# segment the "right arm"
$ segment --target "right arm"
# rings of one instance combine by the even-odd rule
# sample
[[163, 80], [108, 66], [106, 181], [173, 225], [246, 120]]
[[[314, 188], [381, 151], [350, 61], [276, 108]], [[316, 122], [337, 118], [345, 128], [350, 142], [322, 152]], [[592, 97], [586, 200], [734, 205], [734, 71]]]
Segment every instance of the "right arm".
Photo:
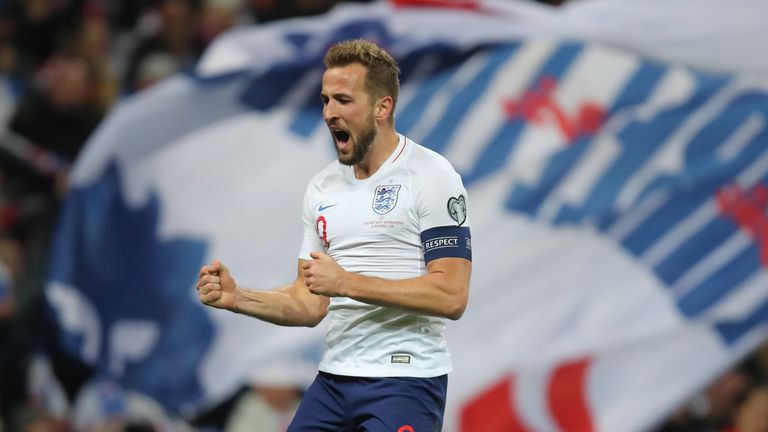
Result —
[[299, 259], [297, 277], [291, 284], [271, 290], [252, 290], [238, 286], [230, 274], [228, 268], [217, 260], [210, 265], [201, 268], [197, 287], [199, 297], [202, 303], [214, 307], [248, 315], [264, 321], [284, 326], [304, 326], [313, 327], [320, 323], [327, 313], [330, 298], [311, 293], [305, 283], [302, 270], [305, 260]]

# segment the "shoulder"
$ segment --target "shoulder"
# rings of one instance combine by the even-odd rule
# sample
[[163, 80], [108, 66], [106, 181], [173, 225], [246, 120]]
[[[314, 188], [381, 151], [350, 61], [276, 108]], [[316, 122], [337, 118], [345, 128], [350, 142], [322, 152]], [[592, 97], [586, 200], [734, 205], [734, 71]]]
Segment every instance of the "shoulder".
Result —
[[342, 180], [341, 167], [339, 161], [335, 160], [327, 165], [310, 179], [307, 186], [307, 190], [316, 189], [321, 189], [325, 187], [330, 183]]
[[426, 179], [434, 178], [437, 176], [447, 176], [451, 178], [455, 178], [460, 179], [460, 177], [450, 162], [442, 155], [415, 142], [411, 141], [412, 148], [409, 155], [408, 162], [409, 167], [415, 178]]

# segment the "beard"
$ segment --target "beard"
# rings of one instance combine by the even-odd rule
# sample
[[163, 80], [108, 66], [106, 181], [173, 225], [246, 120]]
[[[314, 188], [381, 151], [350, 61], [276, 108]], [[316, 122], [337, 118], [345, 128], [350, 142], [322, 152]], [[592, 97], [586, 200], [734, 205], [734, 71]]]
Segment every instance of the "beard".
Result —
[[366, 129], [359, 135], [359, 139], [355, 139], [351, 155], [344, 157], [337, 148], [337, 154], [339, 162], [344, 165], [351, 166], [355, 165], [361, 162], [370, 150], [370, 147], [377, 135], [377, 131], [372, 116], [369, 116]]

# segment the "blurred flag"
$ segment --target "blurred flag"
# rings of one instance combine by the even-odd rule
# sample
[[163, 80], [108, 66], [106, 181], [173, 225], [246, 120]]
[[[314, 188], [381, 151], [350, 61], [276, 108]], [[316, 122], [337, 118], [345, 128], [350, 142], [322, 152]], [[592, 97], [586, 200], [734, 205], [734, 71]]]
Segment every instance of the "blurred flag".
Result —
[[403, 71], [396, 126], [402, 133], [448, 157], [465, 178], [473, 221], [474, 269], [469, 309], [462, 320], [449, 326], [448, 338], [454, 360], [445, 431], [631, 431], [647, 429], [768, 336], [768, 217], [768, 86], [765, 79], [736, 71], [714, 73], [650, 58], [576, 37], [581, 26], [574, 25], [568, 38], [537, 36], [567, 34], [557, 23], [572, 23], [576, 8], [558, 13], [516, 2], [461, 2], [449, 7], [434, 1], [398, 1], [338, 8], [326, 16], [231, 32], [213, 43], [194, 76], [178, 76], [121, 104], [98, 130], [74, 168], [72, 186], [57, 233], [47, 294], [61, 325], [62, 340], [71, 351], [128, 387], [152, 396], [171, 410], [188, 414], [217, 402], [246, 380], [307, 384], [322, 351], [322, 329], [281, 328], [199, 305], [193, 288], [200, 265], [220, 257], [244, 286], [270, 288], [293, 279], [301, 232], [300, 201], [307, 180], [335, 156], [321, 116], [320, 85], [323, 52], [334, 42], [359, 36], [377, 41], [397, 56]]

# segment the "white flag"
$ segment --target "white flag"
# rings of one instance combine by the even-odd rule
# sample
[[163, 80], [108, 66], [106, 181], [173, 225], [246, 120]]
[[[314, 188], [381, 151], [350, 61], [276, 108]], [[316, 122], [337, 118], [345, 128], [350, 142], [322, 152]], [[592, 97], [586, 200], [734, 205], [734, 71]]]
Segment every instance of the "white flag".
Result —
[[[454, 2], [404, 1], [340, 7], [325, 16], [233, 31], [214, 42], [194, 74], [176, 77], [121, 104], [98, 130], [77, 162], [56, 238], [47, 296], [56, 311], [66, 347], [99, 370], [185, 414], [213, 405], [248, 380], [308, 384], [323, 349], [323, 329], [281, 328], [199, 305], [194, 286], [199, 267], [216, 257], [226, 262], [241, 285], [267, 289], [293, 280], [301, 233], [300, 202], [307, 180], [336, 156], [321, 115], [320, 82], [324, 49], [339, 40], [362, 37], [376, 41], [396, 56], [404, 73], [395, 126], [400, 132], [446, 156], [462, 174], [470, 197], [474, 263], [469, 306], [463, 319], [449, 326], [448, 339], [453, 358], [445, 431], [634, 431], [650, 428], [697, 390], [751, 350], [768, 336], [768, 126], [768, 67], [757, 61], [739, 64], [740, 52], [714, 52], [736, 39], [731, 33], [706, 52], [734, 60], [718, 70], [684, 49], [685, 37], [667, 32], [670, 45], [643, 44], [647, 28], [614, 28], [619, 19], [587, 26], [585, 11], [604, 21], [615, 8], [585, 1], [557, 10], [504, 1]], [[675, 8], [715, 3], [677, 0], [656, 11], [650, 1], [639, 22], [666, 21]], [[728, 6], [736, 16], [760, 16], [738, 1]], [[672, 61], [675, 45], [690, 56], [684, 64]], [[708, 23], [706, 15], [692, 22]]]

